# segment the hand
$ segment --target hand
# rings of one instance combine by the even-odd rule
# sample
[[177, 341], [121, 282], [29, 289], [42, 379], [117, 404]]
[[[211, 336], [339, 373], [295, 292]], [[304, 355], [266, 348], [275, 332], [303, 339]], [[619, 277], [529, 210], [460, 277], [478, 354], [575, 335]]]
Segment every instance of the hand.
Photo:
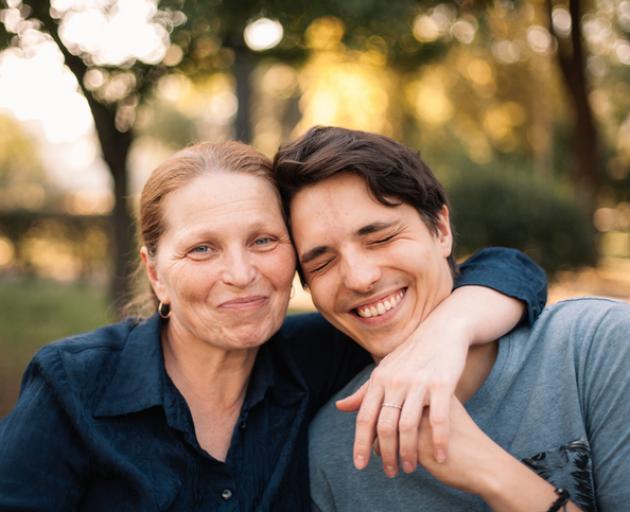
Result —
[[[469, 345], [472, 341], [471, 332], [466, 324], [455, 321], [446, 323], [442, 317], [429, 317], [415, 332], [412, 339], [403, 343], [383, 359], [373, 372], [368, 382], [353, 394], [336, 403], [340, 410], [348, 412], [360, 409], [357, 416], [354, 449], [354, 463], [359, 470], [367, 466], [374, 441], [377, 435], [385, 473], [391, 477], [397, 475], [399, 454], [405, 472], [412, 472], [416, 467], [418, 459], [418, 434], [423, 406], [429, 404], [431, 430], [433, 437], [434, 455], [437, 461], [446, 461], [449, 432], [449, 409], [450, 401], [465, 365]], [[382, 404], [400, 405], [400, 409]]]
[[[481, 495], [485, 483], [489, 476], [504, 458], [505, 452], [480, 429], [457, 398], [453, 397], [450, 403], [450, 430], [449, 443], [450, 447], [448, 460], [442, 463], [436, 462], [433, 456], [434, 449], [432, 437], [432, 427], [427, 410], [423, 412], [420, 428], [419, 439], [419, 463], [436, 478], [446, 485], [468, 492]], [[491, 463], [495, 459], [497, 463]]]
[[[457, 398], [453, 397], [450, 408], [451, 427], [450, 432], [450, 455], [446, 463], [437, 463], [433, 457], [432, 427], [427, 412], [423, 413], [419, 438], [419, 462], [429, 472], [444, 484], [480, 496], [492, 510], [499, 510], [507, 512], [528, 512], [532, 510], [546, 510], [557, 498], [554, 487], [488, 437], [477, 425]], [[581, 510], [570, 500], [562, 510], [578, 512]]]

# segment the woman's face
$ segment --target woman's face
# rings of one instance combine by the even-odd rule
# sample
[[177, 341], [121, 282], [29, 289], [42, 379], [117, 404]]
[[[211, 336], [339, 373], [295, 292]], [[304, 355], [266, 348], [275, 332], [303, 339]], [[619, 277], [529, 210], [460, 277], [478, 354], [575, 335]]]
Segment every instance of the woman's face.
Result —
[[200, 341], [225, 350], [242, 349], [257, 347], [266, 341], [280, 328], [286, 313], [295, 266], [294, 252], [280, 209], [279, 200], [272, 184], [261, 177], [235, 172], [214, 171], [196, 178], [165, 197], [162, 212], [166, 226], [153, 259], [143, 255], [155, 291], [159, 299], [170, 304], [169, 334], [180, 339]]

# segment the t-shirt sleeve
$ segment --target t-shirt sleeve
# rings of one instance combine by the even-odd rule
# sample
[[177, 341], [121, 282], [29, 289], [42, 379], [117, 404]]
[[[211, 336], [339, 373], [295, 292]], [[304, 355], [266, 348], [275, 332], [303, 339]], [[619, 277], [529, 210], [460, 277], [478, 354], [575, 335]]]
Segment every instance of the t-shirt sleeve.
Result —
[[79, 445], [79, 437], [53, 391], [39, 370], [37, 364], [31, 362], [25, 374], [19, 399], [13, 411], [0, 422], [0, 510], [59, 511], [75, 510], [81, 493], [80, 479], [87, 473], [87, 463]]
[[370, 355], [351, 339], [336, 329], [317, 313], [292, 315], [287, 318], [283, 327], [283, 336], [291, 357], [312, 394], [313, 399], [312, 403], [316, 411], [323, 405], [361, 370], [372, 361]]
[[582, 408], [585, 413], [585, 422], [591, 450], [597, 509], [602, 512], [627, 510], [630, 497], [630, 406], [630, 305], [619, 303], [612, 306], [600, 320], [594, 334], [581, 349], [580, 365], [582, 370], [577, 373], [583, 376], [580, 383]]
[[545, 306], [547, 298], [547, 279], [544, 270], [523, 253], [515, 249], [496, 247], [483, 249], [475, 253], [460, 266], [460, 272], [455, 283], [455, 288], [467, 285], [478, 285], [491, 288], [511, 297], [521, 300], [526, 304], [527, 311], [524, 317], [531, 326]]

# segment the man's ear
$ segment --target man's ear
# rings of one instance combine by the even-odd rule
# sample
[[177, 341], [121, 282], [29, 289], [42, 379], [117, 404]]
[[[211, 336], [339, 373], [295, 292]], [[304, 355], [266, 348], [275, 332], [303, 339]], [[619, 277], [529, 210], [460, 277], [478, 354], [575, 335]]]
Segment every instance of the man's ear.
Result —
[[450, 222], [450, 213], [448, 208], [445, 204], [439, 213], [436, 225], [437, 237], [438, 242], [442, 249], [444, 258], [450, 256], [453, 248], [453, 235]]
[[140, 250], [140, 257], [146, 272], [147, 278], [148, 278], [152, 288], [159, 301], [167, 303], [169, 302], [164, 287], [159, 278], [156, 267], [155, 258], [151, 257], [146, 246], [142, 246]]

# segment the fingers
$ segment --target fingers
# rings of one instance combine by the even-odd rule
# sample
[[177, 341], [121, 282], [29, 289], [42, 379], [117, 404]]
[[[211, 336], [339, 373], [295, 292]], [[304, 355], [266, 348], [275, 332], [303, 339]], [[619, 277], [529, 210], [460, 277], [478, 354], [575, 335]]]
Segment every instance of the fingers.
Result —
[[439, 463], [445, 462], [448, 455], [449, 417], [450, 402], [452, 393], [449, 387], [443, 384], [433, 385], [431, 392], [431, 405], [429, 411], [430, 422], [433, 436], [434, 454], [435, 460]]
[[400, 416], [399, 423], [399, 450], [402, 468], [405, 473], [410, 473], [414, 471], [417, 465], [418, 457], [418, 437], [423, 408], [423, 403], [425, 395], [425, 388], [421, 386], [411, 391], [405, 400]]
[[383, 392], [381, 386], [368, 385], [361, 405], [357, 414], [354, 446], [353, 450], [355, 467], [360, 470], [365, 468], [369, 461], [371, 451], [375, 436], [375, 432], [383, 398]]
[[378, 441], [380, 449], [382, 462], [385, 473], [390, 478], [395, 476], [398, 472], [398, 443], [399, 431], [398, 431], [401, 409], [395, 406], [403, 400], [400, 399], [396, 400], [390, 399], [383, 403], [380, 410], [380, 414], [378, 418], [377, 427]]
[[363, 400], [367, 392], [369, 380], [364, 383], [355, 392], [348, 396], [344, 398], [337, 401], [335, 406], [340, 410], [346, 412], [352, 412], [356, 411], [360, 407]]

